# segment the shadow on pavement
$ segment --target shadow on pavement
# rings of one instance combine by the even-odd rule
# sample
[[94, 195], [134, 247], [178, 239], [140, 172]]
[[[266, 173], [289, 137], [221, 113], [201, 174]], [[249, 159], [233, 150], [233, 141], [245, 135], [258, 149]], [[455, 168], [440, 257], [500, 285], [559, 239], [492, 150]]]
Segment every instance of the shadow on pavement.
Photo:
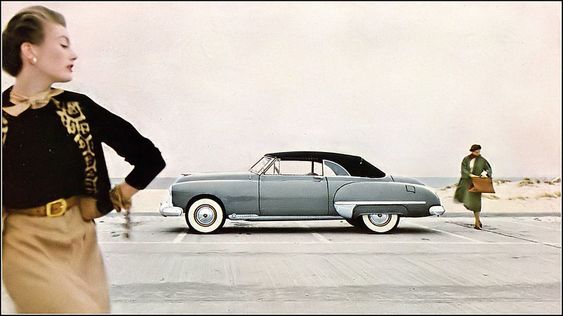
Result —
[[[380, 235], [361, 228], [351, 226], [349, 227], [268, 227], [261, 227], [241, 225], [240, 226], [230, 227], [223, 227], [218, 231], [210, 234], [212, 235], [243, 234], [249, 235], [254, 234], [276, 234], [285, 233], [289, 234], [316, 233], [327, 233], [346, 234], [353, 233], [369, 235]], [[381, 235], [402, 235], [425, 234], [438, 234], [440, 233], [429, 229], [414, 227], [405, 227], [403, 228], [399, 226], [398, 228], [391, 232], [387, 233]], [[176, 233], [180, 233], [184, 232], [190, 234], [200, 234], [186, 227], [176, 227], [178, 228], [167, 229], [163, 232]]]

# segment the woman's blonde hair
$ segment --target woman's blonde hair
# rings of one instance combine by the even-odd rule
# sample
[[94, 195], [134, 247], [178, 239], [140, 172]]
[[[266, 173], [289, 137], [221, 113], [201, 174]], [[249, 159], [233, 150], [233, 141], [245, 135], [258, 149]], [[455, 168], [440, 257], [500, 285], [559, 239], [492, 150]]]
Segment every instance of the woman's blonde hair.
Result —
[[2, 68], [8, 73], [14, 77], [18, 75], [22, 68], [23, 64], [20, 54], [21, 44], [27, 42], [38, 45], [42, 43], [44, 39], [44, 27], [47, 22], [52, 22], [66, 27], [65, 17], [59, 13], [43, 6], [32, 6], [20, 10], [8, 23], [7, 27], [2, 33]]

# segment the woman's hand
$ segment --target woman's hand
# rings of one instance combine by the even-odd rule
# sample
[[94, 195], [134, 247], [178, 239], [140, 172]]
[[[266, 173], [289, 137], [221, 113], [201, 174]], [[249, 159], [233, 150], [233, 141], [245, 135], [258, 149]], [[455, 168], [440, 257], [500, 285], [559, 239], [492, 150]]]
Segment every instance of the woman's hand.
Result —
[[130, 200], [134, 194], [136, 194], [139, 190], [133, 187], [125, 182], [122, 183], [117, 186], [119, 187], [122, 194], [125, 199]]
[[132, 196], [140, 190], [133, 187], [125, 182], [123, 182], [115, 186], [110, 192], [110, 199], [114, 207], [117, 212], [121, 212], [122, 209], [125, 209], [125, 223], [123, 224], [125, 228], [125, 232], [124, 235], [126, 239], [130, 238], [131, 225], [130, 212], [132, 205]]

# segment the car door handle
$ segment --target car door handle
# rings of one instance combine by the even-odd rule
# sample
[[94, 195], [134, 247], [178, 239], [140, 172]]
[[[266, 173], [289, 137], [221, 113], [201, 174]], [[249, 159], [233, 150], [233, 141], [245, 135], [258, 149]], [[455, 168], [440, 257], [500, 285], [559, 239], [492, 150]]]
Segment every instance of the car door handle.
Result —
[[314, 181], [319, 182], [323, 180], [325, 178], [323, 177], [313, 176]]

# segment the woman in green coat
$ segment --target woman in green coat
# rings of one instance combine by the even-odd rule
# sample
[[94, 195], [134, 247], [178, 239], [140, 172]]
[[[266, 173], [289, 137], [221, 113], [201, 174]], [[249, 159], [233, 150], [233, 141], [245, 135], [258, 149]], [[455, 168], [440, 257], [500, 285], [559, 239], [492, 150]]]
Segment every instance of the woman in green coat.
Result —
[[475, 144], [470, 147], [471, 154], [467, 156], [462, 160], [461, 167], [461, 177], [454, 196], [454, 200], [464, 204], [465, 208], [474, 212], [475, 221], [474, 228], [479, 230], [483, 227], [480, 219], [481, 205], [481, 193], [467, 191], [472, 183], [471, 177], [492, 177], [492, 168], [486, 159], [482, 157], [480, 153], [481, 147], [480, 145]]

